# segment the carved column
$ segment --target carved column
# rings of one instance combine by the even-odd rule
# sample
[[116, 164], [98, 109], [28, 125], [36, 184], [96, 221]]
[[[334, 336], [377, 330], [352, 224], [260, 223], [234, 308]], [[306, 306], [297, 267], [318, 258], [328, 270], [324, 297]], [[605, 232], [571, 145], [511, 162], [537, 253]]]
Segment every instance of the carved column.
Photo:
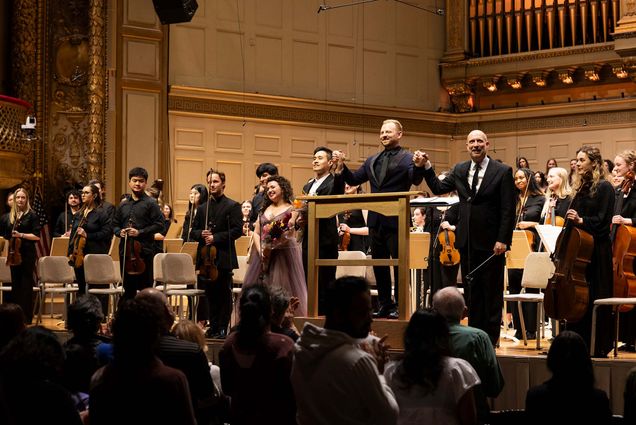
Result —
[[105, 31], [104, 18], [106, 14], [103, 0], [90, 0], [89, 7], [89, 67], [88, 71], [89, 107], [88, 139], [86, 145], [87, 177], [91, 179], [103, 179], [103, 174], [104, 125], [105, 71], [104, 61], [105, 55]]
[[636, 55], [636, 0], [620, 0], [620, 19], [618, 20], [615, 32], [612, 34], [615, 40], [615, 50], [621, 57], [631, 57]]
[[466, 53], [468, 50], [468, 27], [467, 23], [468, 11], [468, 2], [463, 0], [446, 0], [446, 47], [442, 62], [453, 62], [460, 61], [466, 58]]
[[17, 97], [33, 104], [36, 102], [37, 74], [37, 31], [38, 13], [37, 0], [15, 0], [13, 5], [12, 28], [12, 78]]

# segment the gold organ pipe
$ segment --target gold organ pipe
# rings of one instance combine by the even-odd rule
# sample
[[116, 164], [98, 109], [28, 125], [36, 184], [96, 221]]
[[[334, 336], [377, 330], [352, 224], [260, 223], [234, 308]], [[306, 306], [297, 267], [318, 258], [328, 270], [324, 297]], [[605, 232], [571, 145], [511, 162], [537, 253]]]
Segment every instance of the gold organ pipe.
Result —
[[554, 3], [546, 3], [547, 24], [548, 26], [548, 35], [549, 47], [550, 49], [554, 48]]
[[503, 1], [497, 1], [495, 5], [496, 21], [497, 32], [498, 54], [504, 54], [503, 43]]
[[493, 14], [494, 10], [494, 0], [488, 0], [486, 4], [486, 10], [488, 34], [489, 51], [489, 55], [492, 56], [493, 54], [493, 48], [494, 42], [493, 38], [494, 34], [494, 18]]
[[514, 13], [512, 0], [505, 0], [505, 12], [506, 24], [507, 46], [507, 52], [508, 54], [512, 53], [512, 26], [513, 28], [512, 21], [513, 15]]
[[603, 41], [607, 43], [608, 27], [608, 5], [606, 0], [602, 0], [601, 3], [601, 11], [603, 27]]
[[543, 13], [544, 15], [542, 4], [542, 0], [535, 0], [534, 9], [535, 21], [537, 36], [537, 46], [538, 50], [542, 49], [543, 25]]
[[617, 28], [618, 14], [618, 10], [619, 0], [612, 0], [612, 17], [613, 27], [612, 25], [611, 31], [615, 32]]
[[470, 0], [470, 20], [471, 42], [471, 54], [476, 54], [476, 41], [477, 33], [476, 35], [477, 25], [476, 19], [477, 15], [477, 0]]
[[480, 48], [482, 58], [485, 54], [484, 42], [485, 22], [485, 7], [483, 7], [483, 0], [479, 0], [478, 9], [479, 30]]
[[582, 39], [583, 45], [587, 45], [587, 24], [586, 26], [587, 20], [587, 0], [580, 0], [579, 5], [580, 14], [580, 18], [582, 30]]
[[569, 0], [573, 3], [569, 3], [570, 22], [571, 36], [571, 41], [572, 41], [571, 45], [574, 46], [576, 45], [576, 5], [574, 1], [575, 0]]
[[592, 0], [590, 6], [591, 17], [592, 23], [592, 33], [593, 43], [597, 42], [598, 12], [598, 4], [597, 0]]
[[564, 1], [562, 0], [558, 0], [558, 13], [560, 33], [560, 47], [564, 47], [565, 45], [565, 35], [566, 31], [565, 22], [565, 8]]

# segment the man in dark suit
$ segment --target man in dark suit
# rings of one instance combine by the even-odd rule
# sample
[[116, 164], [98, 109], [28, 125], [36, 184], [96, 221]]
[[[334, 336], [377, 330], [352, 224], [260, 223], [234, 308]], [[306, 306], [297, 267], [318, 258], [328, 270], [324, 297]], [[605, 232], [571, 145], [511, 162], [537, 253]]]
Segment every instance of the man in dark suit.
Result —
[[[396, 120], [384, 120], [380, 132], [380, 140], [384, 150], [374, 155], [370, 156], [360, 168], [354, 172], [350, 171], [344, 163], [344, 154], [337, 151], [333, 154], [338, 164], [336, 173], [341, 172], [345, 182], [350, 185], [359, 185], [369, 180], [371, 187], [371, 193], [382, 193], [408, 191], [412, 185], [419, 185], [423, 179], [424, 167], [414, 165], [414, 157], [410, 152], [399, 145], [403, 133], [401, 124]], [[398, 222], [398, 217], [387, 217], [369, 210], [368, 225], [370, 231], [372, 259], [398, 258], [398, 238], [397, 234]], [[390, 271], [387, 266], [373, 266], [378, 291], [380, 308], [375, 317], [398, 319], [397, 304], [391, 299], [391, 284]], [[398, 268], [394, 267], [394, 274], [395, 281], [394, 296], [398, 301]]]
[[[314, 196], [336, 195], [344, 193], [344, 182], [341, 177], [335, 178], [330, 171], [333, 165], [332, 156], [332, 150], [326, 147], [322, 146], [315, 148], [312, 166], [315, 176], [303, 188], [303, 194]], [[336, 216], [319, 220], [319, 259], [338, 259], [338, 234]], [[323, 314], [325, 302], [325, 291], [330, 282], [335, 280], [336, 266], [321, 266], [319, 270], [318, 285], [319, 291], [318, 300], [319, 314]], [[308, 240], [310, 235], [306, 234], [302, 241], [303, 255], [303, 264], [305, 271], [305, 276], [307, 279], [307, 266]], [[300, 224], [306, 224], [302, 220]]]
[[[444, 180], [440, 180], [435, 174], [427, 155], [416, 151], [414, 160], [417, 164], [424, 163], [426, 182], [434, 194], [441, 194], [456, 190], [460, 199], [459, 212], [455, 245], [460, 250], [461, 260], [462, 281], [466, 283], [465, 296], [468, 301], [469, 325], [484, 330], [495, 346], [499, 338], [503, 300], [505, 253], [511, 244], [515, 218], [514, 182], [511, 167], [493, 160], [487, 156], [489, 144], [486, 134], [479, 130], [474, 130], [468, 135], [466, 146], [471, 159], [456, 165]], [[472, 282], [467, 282], [466, 275], [494, 255], [494, 256], [473, 274]]]
[[[218, 270], [218, 278], [212, 281], [202, 276], [200, 281], [205, 287], [210, 326], [206, 334], [207, 337], [225, 338], [231, 314], [232, 304], [232, 270], [238, 268], [238, 264], [234, 241], [242, 235], [242, 214], [240, 204], [224, 195], [225, 183], [225, 173], [211, 169], [207, 174], [208, 189], [209, 195], [208, 202], [199, 207], [192, 227], [191, 238], [199, 242], [198, 254], [205, 245], [213, 245], [216, 249], [216, 260], [215, 264]], [[200, 267], [202, 260], [198, 255], [197, 260], [197, 266]]]

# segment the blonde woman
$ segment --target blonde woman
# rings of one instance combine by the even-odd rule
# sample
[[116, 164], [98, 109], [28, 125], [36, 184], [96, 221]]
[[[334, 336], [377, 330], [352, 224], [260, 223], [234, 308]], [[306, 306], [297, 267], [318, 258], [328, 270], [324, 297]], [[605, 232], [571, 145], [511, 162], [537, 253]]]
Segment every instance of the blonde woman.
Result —
[[10, 241], [10, 247], [16, 247], [14, 256], [9, 255], [7, 262], [11, 267], [12, 288], [10, 294], [10, 302], [20, 305], [24, 312], [27, 324], [32, 323], [33, 309], [33, 288], [35, 284], [34, 275], [36, 259], [36, 242], [40, 240], [39, 236], [41, 228], [38, 215], [31, 209], [28, 191], [23, 188], [18, 188], [14, 193], [14, 200], [9, 219], [9, 226], [5, 231], [4, 237]]
[[569, 183], [568, 171], [560, 167], [554, 167], [548, 170], [547, 178], [548, 186], [545, 195], [545, 201], [541, 215], [543, 222], [549, 221], [550, 223], [555, 224], [552, 216], [565, 218], [571, 199], [572, 189]]

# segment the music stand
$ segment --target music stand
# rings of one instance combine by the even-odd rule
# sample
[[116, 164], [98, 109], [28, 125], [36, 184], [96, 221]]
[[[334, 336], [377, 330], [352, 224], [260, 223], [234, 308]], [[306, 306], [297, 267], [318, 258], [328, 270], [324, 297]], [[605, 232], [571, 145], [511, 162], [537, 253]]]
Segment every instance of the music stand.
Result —
[[[428, 256], [431, 240], [431, 234], [428, 232], [410, 232], [409, 267], [411, 274], [411, 300], [412, 311], [417, 311], [417, 296], [416, 292], [417, 286], [417, 271], [421, 269], [423, 274], [428, 268]], [[426, 293], [422, 293], [420, 296], [425, 305]]]
[[551, 254], [554, 252], [556, 246], [556, 242], [563, 228], [564, 227], [559, 226], [547, 225], [538, 225], [535, 227], [543, 245], [547, 251]]

